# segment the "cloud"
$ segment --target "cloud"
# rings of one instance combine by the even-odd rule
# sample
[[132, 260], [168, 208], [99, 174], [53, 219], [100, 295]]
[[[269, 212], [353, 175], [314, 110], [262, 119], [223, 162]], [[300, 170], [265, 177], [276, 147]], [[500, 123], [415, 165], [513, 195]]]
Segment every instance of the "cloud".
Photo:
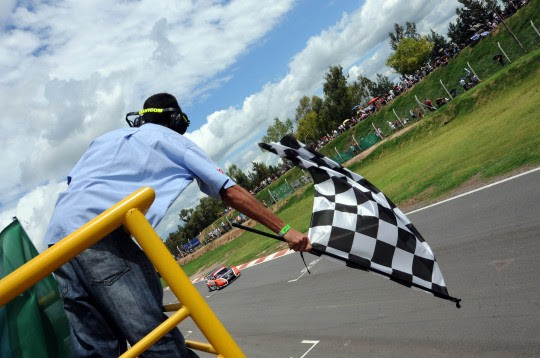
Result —
[[[141, 0], [111, 2], [107, 0], [85, 1], [67, 0], [62, 2], [34, 2], [26, 8], [27, 2], [4, 1], [0, 7], [0, 20], [4, 25], [0, 34], [0, 47], [9, 50], [0, 52], [0, 104], [4, 112], [0, 124], [0, 138], [4, 153], [0, 166], [0, 209], [3, 222], [16, 213], [26, 220], [35, 238], [43, 235], [52, 206], [66, 176], [94, 137], [125, 124], [123, 117], [126, 112], [138, 109], [149, 94], [164, 91], [174, 93], [181, 103], [188, 106], [224, 82], [233, 80], [234, 74], [228, 72], [251, 47], [261, 42], [295, 5], [294, 0], [228, 1], [209, 0], [190, 2]], [[383, 1], [368, 0], [354, 12], [344, 13], [340, 21], [310, 38], [303, 49], [292, 57], [285, 76], [262, 87], [239, 103], [212, 113], [203, 125], [188, 135], [218, 163], [238, 163], [242, 169], [258, 158], [266, 159], [256, 145], [274, 118], [292, 118], [299, 99], [305, 95], [311, 96], [319, 91], [325, 74], [331, 65], [341, 65], [347, 72], [361, 71], [368, 74], [381, 70], [380, 63], [388, 52], [385, 42], [394, 22], [417, 21], [419, 30], [430, 27], [437, 29], [452, 15], [457, 2], [449, 1], [434, 6], [427, 0], [400, 1], [394, 0]], [[176, 228], [178, 203], [160, 225], [162, 232]], [[194, 186], [181, 197], [183, 204], [194, 203], [199, 194]]]
[[56, 183], [48, 185], [39, 186], [22, 197], [18, 202], [16, 206], [8, 210], [4, 211], [0, 217], [0, 227], [3, 228], [11, 222], [11, 218], [15, 216], [18, 218], [28, 235], [40, 253], [46, 248], [43, 240], [44, 230], [47, 226], [49, 219], [52, 214], [57, 195], [61, 191], [65, 190], [66, 185], [62, 183]]

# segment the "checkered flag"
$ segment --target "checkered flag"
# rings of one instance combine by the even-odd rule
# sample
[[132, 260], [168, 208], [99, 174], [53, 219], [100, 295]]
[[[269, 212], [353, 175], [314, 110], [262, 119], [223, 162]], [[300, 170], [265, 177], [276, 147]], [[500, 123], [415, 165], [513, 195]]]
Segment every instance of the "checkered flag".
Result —
[[442, 274], [430, 247], [402, 211], [379, 190], [364, 178], [299, 142], [290, 134], [281, 139], [279, 143], [259, 143], [261, 147], [291, 161], [296, 165], [310, 172], [314, 180], [315, 195], [311, 222], [308, 235], [312, 244], [314, 254], [330, 256], [346, 262], [347, 266], [377, 273], [408, 287], [415, 287], [429, 292], [438, 297], [454, 301], [459, 308], [459, 299], [449, 296]]

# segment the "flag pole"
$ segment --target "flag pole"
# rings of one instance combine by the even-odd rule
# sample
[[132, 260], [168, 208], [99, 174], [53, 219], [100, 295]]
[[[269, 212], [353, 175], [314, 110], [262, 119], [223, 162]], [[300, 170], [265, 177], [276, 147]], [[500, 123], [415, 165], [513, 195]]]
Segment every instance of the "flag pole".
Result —
[[[231, 224], [235, 227], [258, 234], [264, 236], [279, 240], [279, 241], [286, 242], [283, 238], [277, 235], [268, 233], [263, 231], [259, 230], [239, 224], [235, 223]], [[305, 259], [303, 255], [303, 252], [300, 252], [300, 254], [305, 266], [308, 273], [311, 274], [307, 265]], [[322, 255], [322, 251], [312, 249], [310, 252], [318, 256]]]
[[502, 52], [506, 59], [510, 62], [512, 62], [506, 53], [503, 49], [500, 44], [500, 42], [497, 42], [497, 44], [499, 48]]
[[251, 232], [264, 236], [276, 239], [277, 240], [284, 242], [286, 242], [283, 238], [277, 235], [269, 233], [256, 229], [250, 227], [235, 223], [232, 223], [232, 226]]

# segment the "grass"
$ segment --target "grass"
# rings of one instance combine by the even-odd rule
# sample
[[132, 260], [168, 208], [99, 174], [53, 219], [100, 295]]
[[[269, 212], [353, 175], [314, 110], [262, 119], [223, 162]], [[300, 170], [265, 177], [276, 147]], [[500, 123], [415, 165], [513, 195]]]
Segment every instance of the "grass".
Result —
[[[516, 58], [509, 66], [494, 69], [491, 75], [478, 73], [483, 82], [423, 119], [403, 135], [383, 143], [361, 162], [357, 162], [349, 168], [367, 178], [398, 205], [411, 200], [433, 200], [472, 179], [485, 180], [524, 166], [537, 166], [540, 162], [540, 111], [537, 106], [540, 101], [540, 86], [537, 80], [540, 74], [540, 48]], [[184, 265], [185, 272], [190, 276], [217, 263], [228, 264], [240, 264], [275, 251], [285, 246], [276, 240], [249, 233], [245, 233], [236, 239]], [[297, 191], [286, 200], [276, 214], [300, 231], [308, 232], [313, 200], [313, 186], [309, 185], [305, 191]], [[439, 81], [433, 73], [415, 87], [413, 91], [421, 91], [423, 87]], [[342, 135], [343, 139], [336, 142], [346, 142], [346, 135], [361, 130], [360, 125], [372, 127], [370, 123], [361, 123], [352, 130]], [[538, 16], [538, 10], [533, 8], [540, 0], [535, 0], [523, 9]], [[302, 174], [299, 170], [291, 170], [283, 177], [291, 179]], [[482, 51], [482, 57], [488, 54], [479, 46], [488, 46], [481, 43], [468, 55], [475, 56], [474, 51]], [[399, 98], [392, 105], [398, 105], [400, 101], [410, 101], [410, 93]], [[469, 59], [465, 58], [455, 66], [453, 61], [444, 70], [461, 65]], [[325, 150], [330, 157], [335, 151], [327, 146]], [[514, 20], [520, 14], [524, 22], [527, 18], [520, 12], [509, 20]], [[383, 116], [389, 109], [383, 109], [376, 116]], [[284, 178], [270, 186], [280, 185]], [[258, 224], [260, 231], [265, 229]]]
[[398, 203], [419, 195], [424, 199], [435, 198], [458, 186], [473, 177], [484, 179], [507, 172], [518, 167], [537, 164], [540, 160], [540, 112], [536, 106], [540, 101], [539, 85], [535, 79], [540, 73], [538, 66], [540, 55], [540, 50], [536, 50], [474, 90], [453, 102], [447, 107], [409, 131], [404, 135], [379, 147], [364, 162], [353, 165], [350, 169], [361, 173], [369, 180], [373, 180], [377, 186]]

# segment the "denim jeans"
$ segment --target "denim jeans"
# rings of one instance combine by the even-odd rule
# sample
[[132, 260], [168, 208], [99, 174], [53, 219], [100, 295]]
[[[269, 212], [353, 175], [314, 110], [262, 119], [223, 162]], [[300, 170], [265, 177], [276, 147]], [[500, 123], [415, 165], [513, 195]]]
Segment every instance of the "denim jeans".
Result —
[[[75, 357], [116, 357], [126, 350], [126, 340], [132, 346], [167, 318], [162, 310], [163, 298], [163, 290], [158, 276], [153, 266], [144, 253], [120, 227], [109, 235], [58, 269], [55, 274], [61, 289], [65, 310], [71, 326], [71, 338]], [[146, 351], [141, 357], [197, 357], [197, 355], [187, 348], [183, 337], [179, 330], [175, 328]]]

